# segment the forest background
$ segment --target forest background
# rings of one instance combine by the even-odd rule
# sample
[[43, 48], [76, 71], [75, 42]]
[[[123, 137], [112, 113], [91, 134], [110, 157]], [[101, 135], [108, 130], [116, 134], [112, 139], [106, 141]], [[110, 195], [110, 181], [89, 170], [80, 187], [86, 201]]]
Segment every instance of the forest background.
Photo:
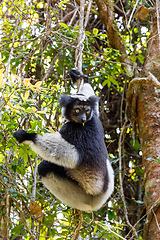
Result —
[[[58, 98], [61, 94], [76, 91], [75, 87], [71, 84], [68, 71], [75, 66], [80, 45], [83, 53], [82, 71], [89, 76], [92, 85], [100, 100], [100, 118], [104, 128], [106, 145], [115, 173], [115, 189], [109, 201], [98, 211], [91, 214], [83, 213], [83, 221], [79, 234], [79, 239], [160, 239], [160, 213], [159, 209], [160, 199], [160, 162], [160, 62], [160, 0], [138, 0], [134, 1], [126, 0], [97, 0], [93, 1], [51, 0], [43, 1], [25, 0], [2, 0], [0, 4], [0, 157], [0, 239], [34, 239], [38, 240], [61, 239], [73, 239], [78, 219], [74, 210], [58, 201], [42, 184], [37, 174], [37, 165], [41, 159], [25, 145], [17, 143], [13, 137], [13, 133], [16, 129], [21, 128], [40, 133], [58, 131], [64, 121], [58, 105]], [[83, 3], [84, 9], [83, 33], [79, 40], [80, 20], [80, 7]]]

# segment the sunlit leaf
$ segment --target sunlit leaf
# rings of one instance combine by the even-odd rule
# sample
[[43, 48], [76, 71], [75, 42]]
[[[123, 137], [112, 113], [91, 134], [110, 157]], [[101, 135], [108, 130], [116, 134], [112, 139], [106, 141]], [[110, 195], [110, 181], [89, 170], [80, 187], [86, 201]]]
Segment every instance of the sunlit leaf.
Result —
[[28, 99], [30, 92], [28, 91], [25, 92], [24, 100], [26, 101]]
[[0, 69], [0, 89], [3, 85], [4, 77], [4, 74], [3, 69]]
[[68, 28], [68, 25], [64, 23], [60, 22], [59, 25], [64, 28]]
[[38, 81], [34, 86], [37, 88], [38, 88], [42, 85], [42, 81]]
[[98, 29], [96, 28], [93, 29], [93, 34], [96, 35], [98, 34]]
[[29, 82], [32, 80], [29, 78], [24, 78], [23, 82], [26, 87], [27, 87], [32, 84]]

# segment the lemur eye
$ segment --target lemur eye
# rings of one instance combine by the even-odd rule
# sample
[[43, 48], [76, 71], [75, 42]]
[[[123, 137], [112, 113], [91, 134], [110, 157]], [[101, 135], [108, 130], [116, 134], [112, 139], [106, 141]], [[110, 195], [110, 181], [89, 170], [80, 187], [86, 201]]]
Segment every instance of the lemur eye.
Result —
[[78, 114], [80, 111], [81, 110], [77, 108], [76, 110], [75, 108], [75, 112]]
[[90, 110], [87, 110], [86, 113], [87, 115], [90, 114]]

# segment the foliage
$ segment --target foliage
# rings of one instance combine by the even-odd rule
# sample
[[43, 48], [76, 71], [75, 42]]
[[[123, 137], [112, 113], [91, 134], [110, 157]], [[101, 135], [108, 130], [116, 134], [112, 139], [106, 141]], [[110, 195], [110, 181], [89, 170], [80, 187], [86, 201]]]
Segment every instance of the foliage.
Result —
[[[14, 239], [21, 236], [21, 239], [28, 239], [35, 234], [39, 236], [39, 239], [45, 239], [46, 235], [50, 240], [54, 235], [56, 239], [66, 239], [66, 235], [71, 238], [74, 228], [75, 221], [73, 211], [62, 204], [50, 194], [48, 190], [43, 186], [39, 178], [37, 182], [36, 197], [36, 203], [31, 207], [33, 196], [33, 185], [35, 180], [34, 177], [36, 169], [36, 155], [26, 144], [17, 144], [12, 135], [16, 128], [30, 129], [29, 131], [35, 131], [41, 134], [43, 132], [54, 131], [57, 124], [56, 121], [56, 114], [59, 114], [59, 109], [57, 109], [57, 98], [60, 94], [60, 88], [58, 84], [54, 86], [46, 88], [38, 82], [38, 84], [32, 85], [28, 79], [21, 80], [17, 75], [11, 75], [9, 80], [1, 87], [1, 91], [3, 102], [1, 106], [1, 118], [0, 135], [1, 141], [0, 148], [1, 152], [0, 157], [0, 171], [1, 175], [0, 179], [1, 185], [1, 212], [5, 212], [6, 207], [10, 208], [11, 216], [1, 216], [6, 222], [7, 226], [3, 222], [1, 226], [4, 232], [6, 227], [10, 229], [9, 235]], [[113, 234], [109, 228], [98, 227], [98, 224], [104, 224], [106, 216], [105, 215], [105, 211], [101, 211], [91, 219], [91, 214], [85, 214], [83, 218], [84, 220], [84, 231], [80, 232], [83, 238], [88, 236], [104, 238], [107, 236], [111, 238]], [[114, 223], [115, 215], [111, 209], [108, 213], [108, 218]], [[122, 229], [113, 229], [114, 235]], [[104, 221], [100, 220], [103, 215]], [[38, 158], [38, 163], [41, 161]], [[61, 118], [58, 120], [62, 122]]]
[[[25, 0], [11, 2], [7, 0], [3, 0], [0, 7], [1, 25], [0, 50], [1, 48], [0, 71], [0, 179], [0, 233], [4, 238], [19, 239], [71, 239], [75, 228], [76, 219], [73, 210], [61, 203], [45, 189], [38, 177], [35, 183], [36, 167], [40, 160], [26, 145], [16, 143], [13, 137], [13, 133], [16, 129], [21, 128], [40, 133], [55, 131], [61, 127], [63, 121], [58, 104], [58, 97], [62, 93], [71, 91], [70, 82], [68, 71], [74, 66], [78, 35], [78, 15], [70, 16], [66, 22], [65, 18], [75, 7], [74, 1], [23, 1]], [[115, 191], [110, 201], [100, 210], [92, 215], [84, 213], [83, 218], [83, 223], [80, 233], [82, 239], [120, 239], [126, 236], [130, 230], [125, 224], [124, 212], [119, 189], [118, 168], [118, 140], [125, 117], [126, 89], [130, 80], [121, 61], [121, 50], [111, 48], [106, 29], [98, 17], [95, 3], [93, 2], [88, 25], [85, 30], [86, 37], [84, 42], [83, 59], [83, 72], [90, 76], [91, 83], [100, 99], [100, 117], [104, 127], [106, 144], [115, 170]], [[141, 150], [138, 140], [134, 142], [132, 138], [133, 130], [129, 124], [125, 132], [125, 140], [123, 144], [123, 178], [124, 188], [130, 219], [133, 226], [143, 215], [143, 193], [141, 176], [142, 176]], [[144, 24], [136, 19], [132, 19], [131, 25], [128, 30], [123, 14], [116, 9], [123, 7], [118, 2], [115, 11], [115, 18], [119, 31], [123, 38], [129, 60], [135, 76], [143, 64], [145, 56], [150, 27], [147, 18]], [[124, 9], [131, 15], [135, 2], [131, 1], [122, 1]], [[38, 215], [29, 206], [31, 202], [36, 200], [35, 209], [42, 214]], [[141, 230], [143, 226], [143, 220], [141, 220], [137, 230]], [[34, 184], [36, 184], [36, 197], [34, 190]]]

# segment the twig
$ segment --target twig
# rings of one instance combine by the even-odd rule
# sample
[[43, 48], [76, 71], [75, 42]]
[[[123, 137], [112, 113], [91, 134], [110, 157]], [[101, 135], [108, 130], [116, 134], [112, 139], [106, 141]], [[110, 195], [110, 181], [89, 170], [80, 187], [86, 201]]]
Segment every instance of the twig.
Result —
[[24, 225], [26, 228], [31, 238], [31, 239], [36, 240], [36, 239], [32, 233], [29, 227], [24, 214], [19, 205], [19, 204], [15, 198], [11, 196], [11, 197], [15, 204], [17, 209], [19, 210], [20, 217], [22, 218]]
[[[153, 211], [155, 212], [158, 208], [160, 204], [160, 198], [158, 198], [153, 204], [147, 212], [147, 213], [142, 216], [134, 225], [135, 228], [139, 223], [141, 221], [147, 216], [147, 218], [146, 223], [145, 221], [145, 225], [147, 225], [147, 228], [149, 226], [151, 219], [152, 221], [153, 215]], [[132, 228], [125, 237], [127, 238], [130, 234], [132, 230]], [[148, 233], [147, 232], [145, 228], [146, 227], [142, 228], [145, 230], [146, 234]], [[144, 235], [145, 236], [144, 239], [147, 238], [147, 235]], [[152, 216], [150, 217], [148, 217], [148, 216]], [[148, 228], [146, 229], [148, 230]]]
[[10, 51], [9, 58], [7, 64], [5, 75], [5, 78], [7, 78], [10, 66], [10, 64], [13, 52], [14, 48], [15, 36], [16, 36], [17, 28], [18, 28], [20, 15], [18, 15], [16, 22], [15, 28], [12, 41], [12, 46]]
[[139, 0], [137, 0], [131, 14], [129, 20], [127, 27], [129, 30], [129, 26], [131, 21], [136, 8], [138, 4]]
[[157, 25], [159, 40], [159, 52], [160, 50], [160, 24], [159, 20], [160, 22], [159, 13], [159, 0], [156, 0], [156, 6], [157, 20]]
[[158, 222], [157, 217], [153, 209], [152, 210], [153, 214], [155, 218], [156, 223], [159, 230], [160, 232], [160, 227]]
[[[22, 72], [24, 67], [25, 67], [34, 54], [37, 50], [38, 48], [39, 50], [39, 47], [42, 42], [44, 38], [44, 35], [40, 40], [40, 41], [36, 48], [32, 51], [31, 52], [26, 60], [22, 65], [20, 69], [20, 72]], [[46, 34], [47, 34], [47, 33], [46, 32]]]
[[68, 25], [69, 26], [71, 26], [73, 21], [75, 18], [79, 7], [78, 6], [74, 9], [74, 13]]
[[88, 23], [90, 11], [91, 10], [92, 0], [89, 0], [88, 5], [87, 11], [85, 19], [84, 27], [85, 29]]
[[9, 239], [9, 219], [10, 215], [9, 206], [9, 195], [7, 192], [6, 201], [6, 229], [7, 237], [6, 235], [7, 239]]
[[119, 239], [126, 240], [126, 238], [124, 238], [117, 233], [112, 230], [109, 228], [107, 229], [119, 238]]
[[111, 232], [119, 238], [117, 239], [127, 240], [127, 239], [121, 236], [117, 233], [113, 231], [110, 227], [106, 226], [105, 226], [97, 221], [96, 220], [96, 224], [104, 229], [106, 229], [106, 230]]
[[79, 210], [77, 210], [78, 214], [78, 217], [80, 217], [80, 219], [77, 227], [76, 228], [72, 237], [72, 240], [76, 240], [78, 237], [79, 232], [83, 222], [83, 215], [81, 211]]
[[124, 207], [124, 213], [126, 220], [127, 224], [131, 227], [137, 239], [139, 239], [136, 231], [134, 227], [130, 222], [128, 217], [128, 213], [125, 201], [125, 198], [123, 189], [122, 174], [122, 156], [121, 149], [122, 151], [121, 147], [123, 134], [126, 127], [127, 121], [125, 121], [124, 126], [123, 124], [122, 130], [120, 134], [119, 141], [118, 146], [119, 144], [119, 174], [120, 188], [120, 192], [122, 200]]
[[58, 53], [57, 53], [54, 58], [53, 58], [47, 71], [42, 79], [42, 83], [45, 79], [47, 79], [48, 76], [51, 70], [52, 70], [53, 64], [56, 60], [58, 55]]
[[36, 192], [37, 178], [37, 161], [38, 157], [35, 157], [35, 164], [33, 176], [33, 183], [32, 192], [32, 196], [31, 201], [35, 202], [36, 196]]
[[144, 230], [143, 237], [145, 239], [147, 239], [148, 231], [151, 221], [153, 217], [153, 213], [156, 212], [160, 205], [160, 198], [158, 198], [147, 212], [146, 216], [147, 214], [147, 217], [144, 225], [143, 232]]

